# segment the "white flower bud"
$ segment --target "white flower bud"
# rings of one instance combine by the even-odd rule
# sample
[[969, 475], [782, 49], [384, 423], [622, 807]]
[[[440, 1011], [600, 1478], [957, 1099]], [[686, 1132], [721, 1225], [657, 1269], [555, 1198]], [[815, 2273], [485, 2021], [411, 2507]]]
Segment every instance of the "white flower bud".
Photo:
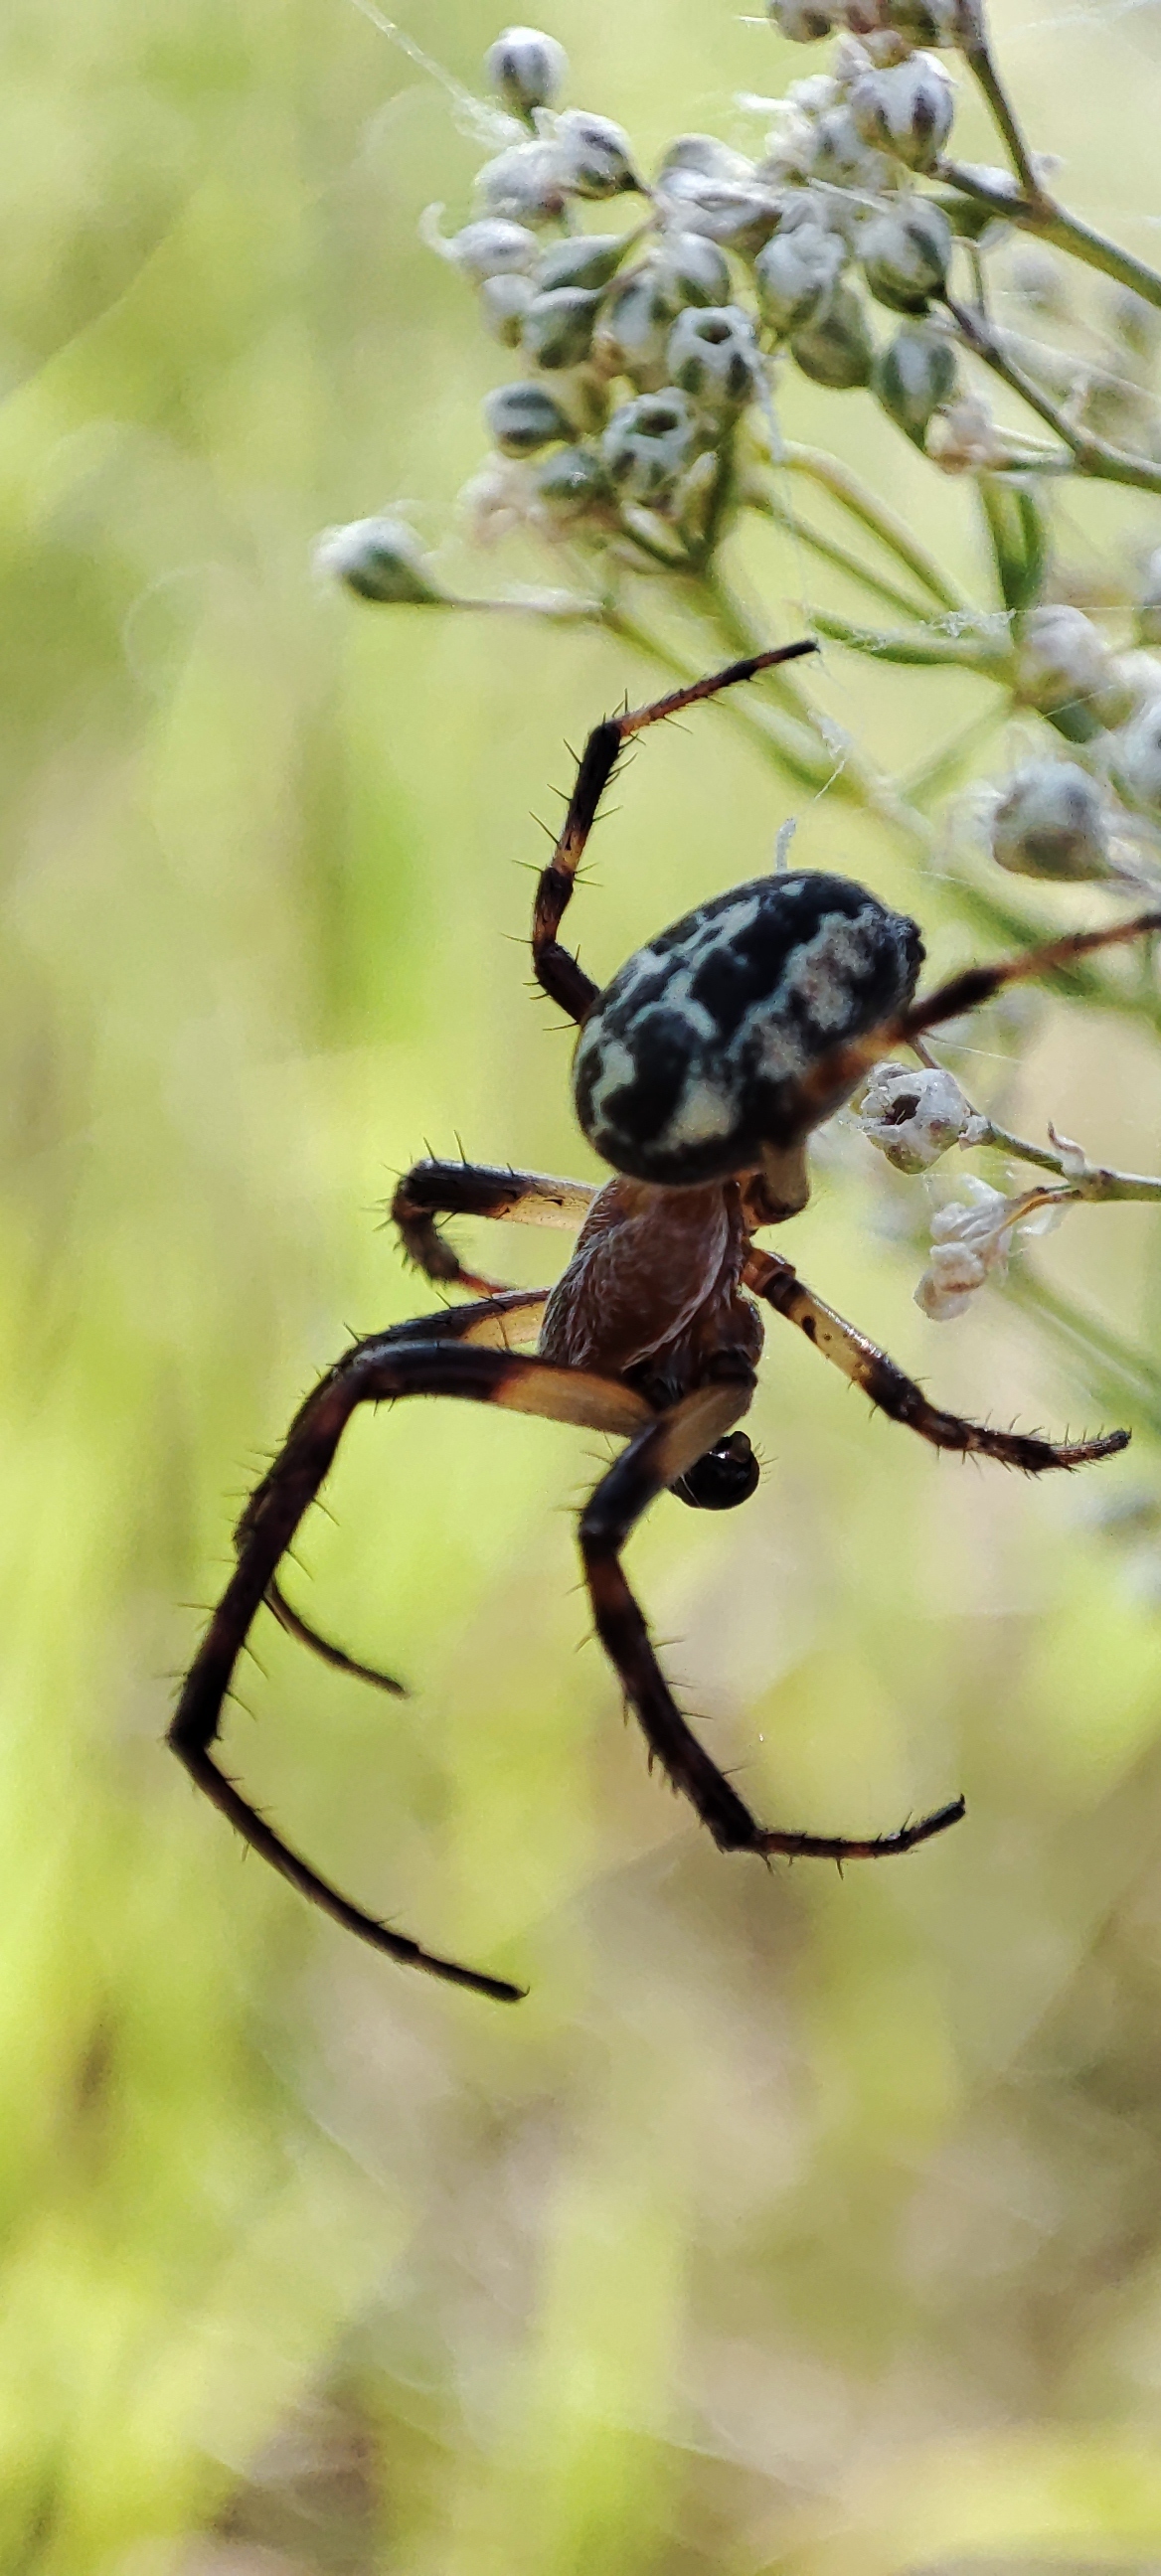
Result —
[[715, 309], [687, 308], [676, 320], [667, 344], [668, 381], [684, 390], [704, 409], [723, 412], [739, 408], [750, 398], [759, 376], [759, 361], [753, 326], [748, 313], [734, 305]]
[[552, 126], [553, 141], [565, 188], [571, 194], [586, 199], [602, 199], [637, 189], [640, 185], [634, 166], [628, 137], [625, 130], [608, 118], [574, 108], [554, 118]]
[[525, 275], [503, 274], [484, 279], [479, 290], [481, 316], [488, 333], [503, 345], [514, 348], [520, 344], [524, 315], [534, 299], [534, 288], [531, 280]]
[[1104, 797], [1098, 783], [1074, 762], [1046, 759], [1027, 764], [1015, 773], [994, 813], [991, 833], [992, 853], [999, 865], [1014, 873], [1062, 881], [1098, 880], [1110, 874], [1109, 830]]
[[510, 27], [490, 46], [484, 61], [485, 79], [513, 114], [528, 116], [535, 108], [553, 105], [568, 77], [568, 59], [562, 46], [552, 37], [528, 27]]
[[794, 42], [814, 42], [830, 34], [840, 12], [841, 0], [767, 0], [767, 14], [777, 33]]
[[781, 199], [756, 179], [753, 164], [712, 137], [687, 134], [669, 147], [657, 176], [657, 194], [664, 217], [687, 234], [696, 235], [749, 256], [776, 230], [782, 211]]
[[499, 275], [531, 272], [537, 259], [538, 247], [535, 235], [522, 224], [496, 217], [482, 218], [468, 224], [449, 239], [440, 232], [438, 219], [443, 207], [434, 205], [427, 208], [420, 224], [420, 235], [426, 245], [455, 266], [475, 284]]
[[840, 84], [831, 72], [815, 74], [791, 83], [787, 93], [785, 104], [793, 114], [804, 116], [808, 122], [816, 120], [829, 110], [843, 103], [843, 94]]
[[498, 387], [485, 397], [484, 410], [489, 430], [498, 448], [508, 457], [523, 458], [552, 443], [572, 439], [571, 423], [550, 393], [534, 381]]
[[[1030, 610], [1023, 621], [1017, 649], [1016, 691], [1022, 701], [1051, 716], [1069, 709], [1085, 712], [1109, 685], [1110, 657], [1099, 630], [1079, 608], [1066, 603], [1054, 603]], [[1091, 730], [1099, 730], [1094, 716]]]
[[864, 1094], [857, 1123], [868, 1139], [898, 1169], [912, 1174], [929, 1167], [962, 1137], [973, 1142], [972, 1131], [986, 1132], [986, 1122], [979, 1119], [953, 1076], [942, 1068], [909, 1067], [893, 1062], [883, 1062], [876, 1068]]
[[594, 334], [592, 352], [595, 365], [607, 376], [626, 375], [641, 392], [656, 391], [667, 382], [666, 347], [675, 312], [663, 278], [653, 263], [645, 263], [618, 281], [602, 308]]
[[483, 165], [476, 177], [477, 196], [488, 214], [521, 225], [539, 225], [558, 219], [568, 197], [558, 157], [552, 146], [541, 139], [513, 145]]
[[839, 234], [816, 223], [801, 223], [791, 230], [781, 229], [760, 253], [755, 263], [755, 278], [762, 315], [780, 337], [801, 328], [816, 315], [837, 284], [847, 259], [845, 246]]
[[669, 498], [696, 448], [696, 428], [692, 410], [684, 394], [676, 388], [642, 396], [616, 411], [602, 438], [601, 457], [612, 484], [626, 500], [653, 506]]
[[[864, 45], [888, 28], [887, 0], [845, 0], [841, 13], [844, 26], [849, 36]], [[864, 64], [869, 57], [863, 55]]]
[[[857, 83], [850, 105], [844, 104], [829, 109], [815, 121], [807, 167], [809, 176], [820, 183], [876, 195], [896, 183], [889, 158], [873, 146], [874, 138], [866, 137], [852, 111], [861, 85]], [[865, 75], [864, 80], [890, 77], [878, 73]]]
[[794, 361], [812, 380], [832, 389], [853, 389], [866, 385], [871, 379], [874, 351], [863, 306], [858, 296], [841, 284], [813, 320], [791, 337], [789, 345]]
[[1101, 712], [1109, 728], [1126, 726], [1161, 693], [1161, 664], [1153, 653], [1143, 650], [1133, 650], [1113, 656], [1108, 684], [1101, 703]]
[[675, 312], [689, 306], [709, 307], [725, 305], [729, 300], [731, 285], [728, 263], [716, 243], [696, 234], [678, 230], [665, 234], [661, 242], [654, 272], [661, 292], [669, 299]]
[[885, 0], [884, 13], [886, 24], [912, 46], [949, 48], [959, 43], [965, 30], [963, 0]]
[[550, 292], [569, 287], [593, 291], [603, 290], [614, 277], [630, 246], [630, 237], [625, 234], [597, 235], [576, 234], [554, 243], [540, 251], [536, 261], [535, 280], [538, 291]]
[[952, 1243], [932, 1246], [926, 1269], [914, 1292], [914, 1301], [932, 1321], [953, 1320], [967, 1309], [973, 1295], [985, 1282], [988, 1271], [983, 1258], [969, 1246]]
[[1151, 363], [1156, 356], [1161, 335], [1161, 312], [1132, 289], [1118, 283], [1107, 290], [1106, 311], [1111, 327], [1124, 346], [1135, 357]]
[[459, 493], [459, 504], [470, 542], [485, 548], [497, 543], [535, 519], [535, 491], [529, 466], [500, 455], [490, 455]]
[[928, 172], [938, 159], [950, 133], [954, 115], [954, 85], [937, 56], [918, 52], [895, 66], [869, 71], [851, 90], [850, 112], [862, 140], [904, 162], [908, 168]]
[[953, 345], [940, 331], [923, 325], [902, 328], [876, 358], [872, 381], [875, 395], [893, 420], [918, 447], [923, 448], [934, 413], [954, 400], [958, 382], [958, 363]]
[[1008, 451], [998, 432], [990, 408], [981, 396], [966, 393], [934, 413], [924, 443], [928, 456], [945, 474], [984, 473], [1005, 463]]
[[600, 299], [598, 294], [574, 287], [563, 287], [534, 296], [523, 317], [522, 343], [526, 356], [536, 365], [549, 370], [572, 367], [582, 362], [588, 355]]
[[966, 1243], [937, 1243], [932, 1246], [926, 1268], [915, 1292], [915, 1303], [933, 1324], [951, 1324], [956, 1316], [966, 1314], [977, 1288], [982, 1288], [988, 1273], [982, 1257]]
[[1161, 696], [1146, 701], [1133, 718], [1112, 740], [1110, 764], [1114, 778], [1130, 802], [1161, 812]]
[[953, 241], [952, 225], [939, 206], [915, 196], [869, 220], [859, 237], [859, 255], [868, 286], [877, 300], [898, 312], [913, 313], [924, 311], [932, 297], [944, 289]]
[[576, 445], [558, 450], [537, 468], [535, 479], [536, 494], [550, 520], [559, 523], [568, 523], [608, 512], [612, 498], [608, 478], [598, 454], [588, 446]]
[[754, 163], [716, 137], [699, 133], [688, 133], [679, 136], [668, 146], [658, 169], [657, 186], [666, 196], [679, 196], [684, 193], [696, 194], [700, 183], [707, 179], [726, 184], [744, 184], [753, 177]]
[[387, 515], [366, 518], [324, 531], [313, 552], [316, 570], [336, 577], [360, 597], [381, 604], [441, 604], [447, 596], [427, 572], [428, 559], [413, 529], [403, 520]]
[[933, 1245], [925, 1272], [914, 1293], [915, 1301], [931, 1320], [949, 1320], [962, 1313], [988, 1276], [1004, 1277], [1016, 1227], [1030, 1234], [1047, 1234], [1061, 1221], [1068, 1201], [1036, 1207], [1037, 1190], [1008, 1199], [985, 1182], [974, 1177], [966, 1183], [971, 1201], [952, 1201], [936, 1212], [931, 1222]]

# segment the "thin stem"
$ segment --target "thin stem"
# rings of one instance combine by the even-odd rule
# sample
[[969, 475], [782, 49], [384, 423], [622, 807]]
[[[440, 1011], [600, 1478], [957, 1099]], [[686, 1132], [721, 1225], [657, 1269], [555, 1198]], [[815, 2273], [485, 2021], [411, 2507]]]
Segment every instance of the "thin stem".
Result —
[[[784, 670], [776, 669], [763, 676], [772, 691], [811, 729], [824, 748], [830, 764], [825, 782], [836, 793], [880, 817], [909, 841], [913, 849], [926, 858], [932, 845], [932, 831], [926, 820], [906, 807], [889, 779], [871, 762], [851, 735], [815, 707], [797, 679]], [[730, 648], [747, 655], [764, 648], [740, 603], [716, 574], [706, 576], [702, 586], [704, 603]]]
[[[832, 776], [833, 760], [819, 756], [807, 728], [786, 718], [778, 709], [748, 703], [736, 694], [720, 699], [722, 715], [745, 733], [794, 782], [816, 794]], [[691, 664], [662, 638], [637, 623], [628, 613], [610, 603], [602, 613], [606, 630], [637, 649], [685, 686], [701, 675], [704, 663]]]
[[973, 613], [972, 604], [897, 516], [862, 484], [849, 468], [827, 452], [785, 441], [774, 464], [803, 475], [825, 489], [912, 572], [924, 590], [944, 608]]
[[755, 482], [746, 485], [743, 495], [744, 503], [758, 514], [768, 517], [793, 537], [855, 580], [868, 592], [896, 610], [918, 618], [927, 616], [926, 605], [911, 598], [886, 578], [877, 574], [852, 551], [838, 541], [825, 536], [797, 517], [788, 506]]
[[1011, 679], [1011, 654], [1007, 636], [1001, 644], [978, 632], [962, 635], [931, 633], [914, 636], [881, 634], [857, 625], [829, 611], [814, 610], [812, 619], [820, 632], [831, 639], [872, 657], [910, 666], [959, 667], [1006, 684]]
[[1066, 412], [1009, 357], [983, 315], [946, 295], [944, 301], [966, 346], [1013, 391], [1068, 445], [1075, 472], [1153, 492], [1161, 492], [1161, 465], [1118, 448], [1070, 422]]
[[988, 707], [898, 781], [899, 791], [907, 803], [921, 809], [928, 799], [943, 792], [955, 782], [967, 761], [983, 746], [1004, 716], [1005, 709], [993, 701]]
[[598, 599], [586, 599], [559, 592], [541, 594], [515, 595], [508, 598], [485, 598], [447, 594], [443, 599], [429, 604], [477, 612], [541, 617], [555, 623], [602, 623], [605, 617], [604, 604]]
[[1042, 196], [1041, 184], [1033, 160], [989, 46], [982, 5], [972, 5], [962, 7], [959, 43], [967, 62], [986, 100], [1010, 156], [1017, 179], [1027, 198], [1033, 204], [1039, 203]]
[[937, 166], [933, 177], [1020, 228], [1033, 233], [1130, 289], [1154, 306], [1161, 308], [1161, 275], [1075, 216], [1041, 190], [1023, 197], [1015, 186], [987, 171], [965, 164], [943, 160]]
[[1067, 1196], [1086, 1201], [1161, 1201], [1161, 1179], [1094, 1166], [1059, 1149], [1038, 1146], [1015, 1136], [988, 1118], [985, 1133], [973, 1136], [973, 1147], [991, 1147], [1052, 1173], [1068, 1183]]

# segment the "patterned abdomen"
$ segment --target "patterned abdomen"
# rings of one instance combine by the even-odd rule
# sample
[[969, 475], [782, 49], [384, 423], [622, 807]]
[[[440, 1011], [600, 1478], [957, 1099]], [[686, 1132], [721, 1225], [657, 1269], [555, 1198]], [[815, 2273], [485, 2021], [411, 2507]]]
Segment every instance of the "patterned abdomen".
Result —
[[819, 1114], [801, 1098], [801, 1078], [838, 1042], [862, 1033], [893, 1012], [912, 995], [924, 952], [917, 927], [850, 880], [813, 872], [797, 872], [744, 884], [698, 907], [631, 957], [596, 1002], [582, 1030], [573, 1067], [579, 1124], [597, 1151], [618, 1171], [656, 1184], [681, 1185], [725, 1177], [758, 1164], [764, 1146], [795, 1146]]

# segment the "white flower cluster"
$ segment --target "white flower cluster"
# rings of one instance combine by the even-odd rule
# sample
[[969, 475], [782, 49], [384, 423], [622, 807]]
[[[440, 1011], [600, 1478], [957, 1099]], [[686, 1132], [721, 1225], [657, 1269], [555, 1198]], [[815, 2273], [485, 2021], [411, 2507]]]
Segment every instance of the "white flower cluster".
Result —
[[[914, 184], [933, 169], [951, 128], [955, 88], [936, 49], [955, 41], [959, 8], [949, 0], [853, 0], [841, 12], [825, 0], [772, 0], [773, 24], [796, 39], [842, 30], [830, 72], [792, 84], [784, 100], [748, 103], [769, 111], [764, 150], [750, 157], [705, 134], [679, 135], [647, 182], [624, 130], [602, 115], [557, 106], [568, 70], [561, 46], [533, 28], [508, 28], [490, 49], [484, 71], [498, 105], [480, 110], [479, 129], [501, 143], [477, 174], [475, 215], [449, 236], [435, 207], [424, 217], [424, 238], [475, 288], [484, 329], [518, 357], [521, 373], [486, 398], [493, 459], [466, 495], [474, 526], [489, 535], [523, 520], [543, 533], [585, 538], [661, 567], [704, 563], [723, 532], [736, 493], [739, 438], [768, 453], [770, 366], [782, 352], [814, 381], [835, 390], [869, 385], [906, 434], [922, 446], [935, 414], [958, 393], [951, 336], [930, 310], [945, 286], [954, 234], [947, 212]], [[618, 232], [579, 229], [578, 208], [637, 195], [645, 219]], [[875, 305], [905, 322], [882, 346], [871, 324]]]
[[1063, 1211], [1061, 1204], [1044, 1206], [1045, 1192], [1036, 1190], [1010, 1198], [974, 1176], [966, 1184], [970, 1199], [947, 1202], [931, 1219], [932, 1246], [926, 1268], [913, 1296], [921, 1309], [932, 1321], [949, 1321], [962, 1314], [989, 1277], [1004, 1278], [1016, 1228], [1028, 1234], [1043, 1234], [1055, 1228]]
[[1096, 623], [1076, 605], [1061, 602], [1032, 607], [1015, 622], [1015, 703], [1040, 715], [1083, 758], [1048, 755], [1019, 765], [995, 798], [990, 823], [991, 855], [1007, 872], [1058, 881], [1116, 881], [1136, 887], [1156, 884], [1156, 870], [1147, 863], [1161, 824], [1161, 662], [1148, 650], [1113, 650]]

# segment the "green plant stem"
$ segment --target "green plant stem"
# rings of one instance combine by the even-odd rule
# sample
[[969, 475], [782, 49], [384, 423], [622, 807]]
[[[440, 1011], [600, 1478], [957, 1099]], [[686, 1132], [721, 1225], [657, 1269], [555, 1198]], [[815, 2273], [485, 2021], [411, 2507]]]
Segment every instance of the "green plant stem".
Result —
[[1064, 411], [1008, 356], [984, 315], [948, 296], [943, 299], [965, 346], [1007, 385], [1067, 444], [1074, 470], [1093, 479], [1107, 480], [1152, 492], [1161, 492], [1161, 465], [1118, 448], [1071, 423]]
[[859, 556], [836, 540], [827, 537], [797, 517], [788, 506], [755, 482], [747, 485], [744, 496], [745, 504], [758, 514], [769, 518], [799, 542], [857, 582], [870, 594], [899, 612], [918, 618], [927, 617], [927, 604], [916, 601], [886, 578], [873, 571]]
[[965, 58], [986, 100], [1011, 159], [1017, 180], [1029, 202], [1039, 202], [1042, 190], [1031, 154], [990, 49], [981, 0], [973, 7], [969, 1], [961, 10], [960, 45]]
[[899, 792], [907, 803], [921, 810], [930, 798], [944, 792], [957, 781], [966, 763], [990, 737], [1006, 712], [1001, 704], [994, 702], [898, 780]]
[[975, 614], [973, 603], [964, 595], [897, 516], [862, 484], [849, 468], [827, 452], [786, 441], [774, 461], [775, 467], [800, 474], [829, 492], [847, 511], [910, 570], [923, 589], [945, 609]]
[[[797, 784], [815, 794], [829, 781], [833, 768], [833, 758], [820, 752], [808, 727], [787, 719], [780, 709], [748, 705], [735, 693], [723, 695], [720, 703], [723, 716], [761, 748], [766, 757]], [[602, 611], [605, 629], [643, 654], [683, 686], [703, 675], [704, 661], [684, 658], [662, 637], [637, 622], [625, 609], [610, 601]]]
[[973, 1147], [992, 1148], [1048, 1171], [1067, 1183], [1068, 1195], [1084, 1202], [1121, 1201], [1161, 1202], [1161, 1179], [1086, 1164], [1080, 1171], [1071, 1170], [1063, 1153], [1019, 1138], [989, 1119], [986, 1134], [973, 1139]]
[[959, 667], [1009, 685], [1011, 678], [1011, 650], [1006, 640], [1001, 644], [977, 633], [960, 636], [933, 634], [915, 636], [878, 634], [826, 610], [813, 611], [815, 626], [828, 638], [869, 656], [908, 666]]
[[485, 598], [447, 594], [445, 598], [427, 604], [482, 613], [533, 616], [558, 624], [579, 623], [603, 623], [606, 611], [600, 598], [587, 599], [547, 592], [541, 595], [514, 596], [510, 598]]
[[971, 165], [942, 160], [932, 175], [941, 183], [991, 209], [1005, 221], [1034, 234], [1130, 289], [1154, 306], [1161, 308], [1161, 275], [1073, 215], [1042, 190], [1024, 194], [1007, 183], [1000, 184], [994, 175]]

